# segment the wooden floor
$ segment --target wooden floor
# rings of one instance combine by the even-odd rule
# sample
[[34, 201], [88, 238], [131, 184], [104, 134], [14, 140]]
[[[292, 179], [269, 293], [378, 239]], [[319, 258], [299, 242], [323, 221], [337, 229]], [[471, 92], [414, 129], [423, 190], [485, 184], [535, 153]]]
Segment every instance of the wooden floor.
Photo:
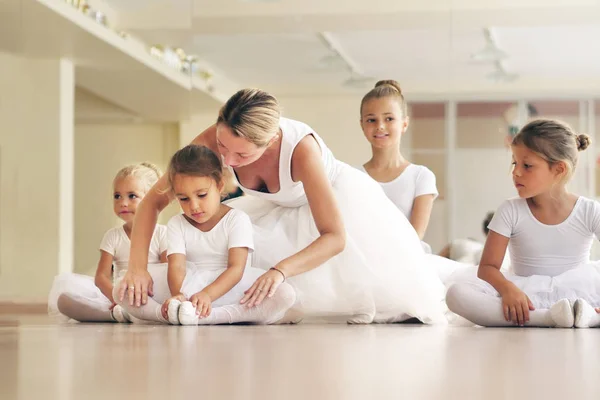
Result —
[[111, 324], [56, 324], [45, 317], [25, 316], [0, 316], [0, 400], [38, 400], [190, 399], [305, 399], [309, 400], [340, 399], [600, 399], [600, 330], [502, 329], [400, 325], [347, 326], [343, 325], [251, 326], [182, 327]]

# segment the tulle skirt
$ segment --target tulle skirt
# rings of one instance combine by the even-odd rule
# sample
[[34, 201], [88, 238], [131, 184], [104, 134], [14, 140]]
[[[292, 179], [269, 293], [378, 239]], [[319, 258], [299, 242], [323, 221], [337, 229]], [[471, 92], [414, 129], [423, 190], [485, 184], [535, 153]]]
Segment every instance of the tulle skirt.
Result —
[[[222, 273], [226, 271], [226, 268], [222, 268], [211, 270], [200, 268], [189, 262], [186, 265], [186, 275], [180, 291], [188, 298], [204, 289], [215, 281]], [[212, 308], [227, 305], [239, 304], [245, 293], [244, 292], [266, 271], [251, 267], [246, 267], [241, 280], [232, 289], [212, 303]], [[153, 275], [154, 287], [159, 287], [161, 288], [153, 297], [157, 302], [162, 303], [171, 297], [169, 292], [166, 271], [162, 277]], [[164, 295], [165, 291], [166, 287], [166, 296]]]
[[[345, 249], [339, 254], [311, 271], [289, 278], [288, 282], [296, 289], [298, 302], [296, 309], [308, 320], [314, 319], [329, 322], [393, 322], [415, 317], [427, 323], [446, 323], [443, 311], [444, 287], [424, 252], [419, 238], [407, 219], [385, 195], [380, 186], [365, 174], [341, 162], [338, 174], [332, 185], [335, 196], [343, 218], [347, 235]], [[230, 206], [245, 211], [251, 218], [255, 231], [255, 251], [253, 255], [253, 265], [266, 270], [308, 246], [319, 235], [308, 204], [297, 207], [283, 207], [258, 197], [244, 196], [228, 202]]]
[[[569, 270], [557, 276], [534, 275], [530, 276], [520, 276], [502, 270], [505, 277], [514, 284], [528, 296], [536, 308], [547, 309], [559, 300], [566, 298], [572, 302], [581, 297], [594, 307], [600, 307], [600, 262], [591, 262]], [[492, 295], [499, 296], [498, 292], [487, 282], [477, 278], [477, 267], [467, 267], [456, 272], [449, 280], [449, 285], [460, 282], [474, 285], [483, 292]]]

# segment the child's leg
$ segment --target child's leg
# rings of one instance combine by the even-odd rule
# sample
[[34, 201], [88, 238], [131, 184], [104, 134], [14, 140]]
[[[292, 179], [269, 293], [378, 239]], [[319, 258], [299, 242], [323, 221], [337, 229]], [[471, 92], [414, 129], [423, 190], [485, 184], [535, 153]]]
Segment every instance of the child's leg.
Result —
[[[451, 286], [448, 290], [446, 300], [449, 309], [455, 313], [478, 325], [490, 327], [496, 327], [515, 326], [514, 322], [506, 321], [502, 307], [502, 301], [500, 297], [486, 293], [475, 285], [462, 283], [458, 283]], [[529, 312], [530, 317], [530, 321], [524, 325], [535, 327], [572, 327], [574, 322], [573, 310], [568, 300], [564, 299], [554, 304], [550, 309], [538, 309]]]
[[100, 290], [95, 284], [93, 277], [76, 274], [63, 274], [55, 277], [48, 299], [48, 308], [50, 316], [58, 316], [62, 315], [76, 320], [82, 322], [113, 322], [115, 321], [110, 310], [111, 302]]
[[110, 305], [110, 301], [96, 301], [91, 299], [70, 294], [62, 294], [58, 296], [57, 305], [58, 309], [63, 315], [81, 322], [116, 322], [109, 309]]
[[146, 304], [139, 307], [129, 305], [127, 294], [125, 296], [124, 301], [120, 302], [118, 299], [120, 285], [121, 281], [118, 281], [113, 290], [113, 296], [119, 305], [131, 316], [139, 320], [162, 323], [168, 323], [168, 321], [163, 318], [161, 311], [162, 303], [157, 302], [154, 298], [149, 296]]
[[152, 297], [148, 297], [148, 300], [146, 304], [139, 307], [131, 306], [126, 301], [121, 304], [121, 307], [128, 313], [132, 316], [140, 320], [167, 324], [169, 322], [162, 317], [161, 309], [163, 304], [156, 302]]
[[272, 324], [277, 322], [283, 318], [288, 310], [294, 305], [296, 298], [295, 290], [288, 283], [283, 283], [279, 287], [275, 294], [271, 298], [267, 298], [258, 306], [249, 309], [246, 305], [238, 304], [225, 305], [213, 308], [210, 315], [204, 319], [199, 319], [194, 308], [190, 302], [182, 302], [179, 312], [179, 320], [182, 325], [201, 325], [230, 324], [242, 322], [247, 322], [265, 324]]

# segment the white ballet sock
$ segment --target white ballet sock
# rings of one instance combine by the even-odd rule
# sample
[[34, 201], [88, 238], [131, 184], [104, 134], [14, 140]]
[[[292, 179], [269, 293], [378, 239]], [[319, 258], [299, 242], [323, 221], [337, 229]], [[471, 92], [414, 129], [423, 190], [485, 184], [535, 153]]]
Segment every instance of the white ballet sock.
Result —
[[168, 322], [173, 325], [180, 325], [179, 314], [180, 307], [182, 303], [181, 302], [181, 301], [174, 299], [176, 300], [171, 300], [168, 305]]
[[591, 328], [600, 327], [600, 315], [595, 310], [588, 302], [583, 299], [577, 299], [574, 306], [575, 314], [575, 328]]
[[141, 321], [135, 321], [137, 319], [148, 322], [155, 322], [165, 324], [169, 322], [163, 318], [161, 310], [162, 306], [161, 304], [155, 301], [152, 297], [148, 297], [148, 300], [146, 304], [139, 307], [131, 306], [126, 302], [122, 303], [121, 306], [125, 312], [130, 314], [130, 319], [138, 323]]
[[551, 306], [550, 311], [551, 317], [557, 328], [572, 328], [574, 325], [574, 313], [573, 306], [568, 299], [562, 299]]
[[299, 324], [304, 318], [304, 314], [296, 308], [293, 307], [289, 309], [288, 310], [283, 317], [283, 318], [275, 322], [275, 324]]
[[273, 297], [267, 298], [258, 306], [250, 308], [243, 304], [226, 305], [213, 308], [210, 315], [205, 318], [199, 318], [194, 307], [190, 301], [183, 302], [179, 308], [179, 322], [183, 325], [203, 325], [230, 324], [243, 322], [265, 324], [272, 324], [277, 322], [283, 318], [288, 310], [294, 305], [296, 297], [294, 289], [289, 285], [284, 283], [280, 285]]
[[115, 321], [121, 323], [130, 323], [131, 321], [131, 316], [128, 314], [126, 312], [120, 305], [116, 305], [112, 310], [112, 316]]
[[67, 294], [61, 294], [57, 301], [58, 310], [64, 315], [80, 322], [115, 322], [109, 309], [106, 303], [108, 300], [100, 302], [95, 302], [89, 299]]
[[[477, 286], [463, 283], [458, 283], [453, 285], [448, 289], [446, 299], [448, 307], [451, 311], [472, 322], [478, 325], [490, 327], [498, 327], [517, 326], [512, 322], [506, 321], [502, 307], [502, 301], [500, 297], [488, 294], [480, 290]], [[529, 312], [530, 320], [524, 326], [537, 327], [561, 327], [568, 328], [573, 327], [574, 319], [572, 307], [567, 299], [563, 299], [554, 304], [550, 309], [537, 309]]]

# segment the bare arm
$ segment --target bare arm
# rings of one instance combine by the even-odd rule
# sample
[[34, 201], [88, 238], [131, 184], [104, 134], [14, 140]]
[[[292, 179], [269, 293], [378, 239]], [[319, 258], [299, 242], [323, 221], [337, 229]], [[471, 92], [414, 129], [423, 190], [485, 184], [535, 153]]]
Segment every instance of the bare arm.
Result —
[[271, 297], [285, 278], [300, 274], [314, 269], [341, 252], [345, 246], [346, 234], [342, 218], [330, 183], [325, 173], [321, 160], [321, 150], [313, 136], [307, 136], [297, 145], [292, 157], [292, 176], [294, 180], [302, 182], [315, 223], [320, 235], [309, 246], [281, 261], [274, 268], [279, 271], [270, 270], [257, 279], [255, 283], [246, 291], [241, 303], [253, 307], [261, 304], [266, 296]]
[[131, 236], [131, 245], [129, 265], [129, 269], [133, 269], [142, 270], [147, 269], [150, 244], [160, 212], [172, 201], [172, 195], [167, 191], [168, 187], [168, 180], [165, 174], [160, 179], [150, 190], [142, 200], [138, 206], [134, 219]]
[[186, 272], [186, 256], [183, 254], [171, 254], [168, 258], [168, 270], [167, 275], [168, 285], [172, 296], [180, 294], [182, 285], [185, 278]]
[[192, 140], [191, 144], [202, 146], [206, 146], [207, 147], [217, 154], [220, 154], [217, 146], [216, 135], [216, 125], [212, 125], [200, 134], [193, 140]]
[[346, 234], [341, 214], [334, 196], [333, 190], [324, 170], [321, 160], [321, 149], [313, 136], [307, 136], [297, 145], [292, 158], [292, 172], [294, 180], [302, 182], [313, 217], [320, 236], [307, 247], [295, 254], [281, 261], [277, 268], [283, 271], [287, 277], [296, 275], [314, 269], [342, 251], [345, 246]]
[[529, 321], [529, 312], [535, 309], [528, 296], [509, 280], [504, 277], [500, 270], [506, 251], [510, 239], [490, 230], [487, 238], [478, 272], [479, 278], [488, 282], [498, 291], [502, 298], [502, 305], [506, 321], [511, 321], [522, 326]]
[[432, 194], [419, 196], [414, 199], [413, 206], [410, 218], [410, 223], [414, 228], [418, 235], [421, 240], [423, 240], [425, 234], [429, 223], [433, 206], [435, 196]]
[[509, 240], [510, 239], [493, 231], [490, 231], [487, 238], [480, 263], [477, 276], [481, 279], [486, 281], [492, 285], [498, 292], [501, 296], [509, 288], [514, 285], [504, 277], [500, 270], [505, 255]]
[[97, 268], [95, 276], [95, 284], [106, 297], [114, 304], [113, 293], [112, 295], [113, 287], [112, 278], [111, 269], [112, 271], [113, 256], [105, 251], [101, 250], [101, 256]]
[[211, 284], [201, 291], [208, 295], [213, 302], [231, 290], [235, 285], [239, 283], [243, 275], [248, 257], [248, 249], [244, 247], [230, 248], [228, 254], [228, 265], [226, 270]]

